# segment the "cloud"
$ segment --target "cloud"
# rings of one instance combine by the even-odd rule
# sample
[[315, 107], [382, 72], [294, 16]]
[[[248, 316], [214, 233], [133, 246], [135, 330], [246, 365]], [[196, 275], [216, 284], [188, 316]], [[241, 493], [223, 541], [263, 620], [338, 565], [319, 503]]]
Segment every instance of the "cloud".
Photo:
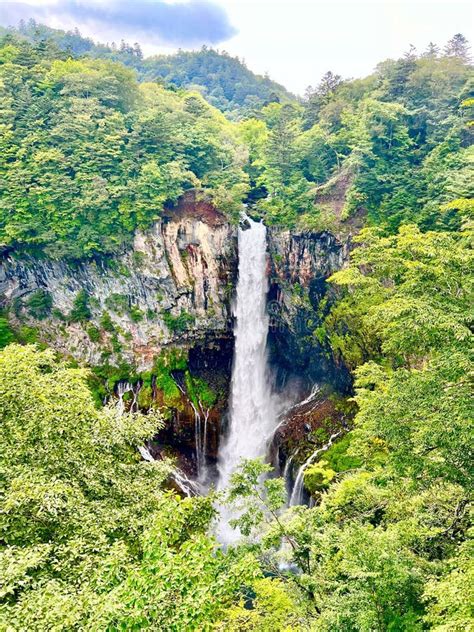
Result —
[[1, 2], [0, 22], [6, 25], [15, 25], [22, 19], [27, 20], [31, 18], [51, 26], [68, 28], [72, 25], [92, 29], [98, 38], [111, 35], [140, 41], [146, 43], [185, 47], [206, 44], [216, 44], [232, 37], [236, 32], [223, 8], [211, 0], [189, 0], [178, 2], [169, 2], [165, 0], [62, 0], [55, 2], [51, 1], [38, 4], [23, 2]]

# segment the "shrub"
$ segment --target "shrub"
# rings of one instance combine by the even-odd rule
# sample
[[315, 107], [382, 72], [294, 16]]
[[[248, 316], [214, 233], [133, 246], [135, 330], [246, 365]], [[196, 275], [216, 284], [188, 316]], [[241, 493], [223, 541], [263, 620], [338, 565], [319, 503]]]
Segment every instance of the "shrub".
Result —
[[101, 316], [100, 323], [101, 327], [107, 332], [112, 333], [115, 329], [114, 324], [109, 313], [105, 311], [104, 311]]
[[174, 316], [169, 312], [162, 312], [162, 317], [165, 324], [170, 331], [174, 333], [180, 333], [186, 331], [193, 324], [195, 320], [194, 316], [182, 310], [178, 316]]
[[13, 333], [10, 327], [8, 320], [5, 316], [0, 315], [0, 348], [2, 348], [13, 342], [15, 338]]
[[74, 300], [72, 309], [69, 316], [69, 322], [82, 322], [91, 319], [91, 312], [89, 306], [89, 296], [85, 290], [80, 290]]
[[123, 315], [129, 312], [130, 306], [129, 299], [127, 295], [117, 293], [113, 293], [106, 299], [105, 303], [107, 307], [119, 315]]
[[144, 313], [136, 305], [132, 305], [130, 308], [129, 313], [130, 317], [133, 322], [137, 323], [143, 320], [144, 316]]
[[93, 342], [99, 342], [101, 338], [101, 334], [99, 329], [94, 325], [93, 326], [92, 324], [88, 326], [87, 331], [86, 329], [89, 339]]
[[27, 304], [29, 312], [34, 318], [41, 320], [45, 319], [51, 312], [53, 301], [51, 294], [43, 289], [37, 289], [28, 299]]

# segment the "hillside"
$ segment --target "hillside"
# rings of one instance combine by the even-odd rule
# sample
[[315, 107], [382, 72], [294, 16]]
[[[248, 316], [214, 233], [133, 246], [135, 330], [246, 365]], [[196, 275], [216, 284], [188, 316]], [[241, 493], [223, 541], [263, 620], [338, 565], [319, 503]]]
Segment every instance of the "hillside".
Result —
[[236, 115], [251, 112], [274, 100], [290, 101], [295, 99], [284, 87], [268, 78], [256, 74], [247, 68], [244, 62], [226, 53], [204, 47], [199, 51], [181, 51], [175, 54], [144, 58], [139, 45], [130, 45], [123, 41], [119, 44], [105, 45], [84, 37], [77, 31], [64, 31], [48, 27], [31, 20], [26, 24], [22, 24], [16, 29], [9, 29], [9, 32], [16, 33], [34, 44], [46, 39], [52, 41], [63, 51], [69, 51], [76, 56], [86, 55], [95, 58], [102, 58], [120, 62], [136, 70], [141, 81], [157, 80], [171, 86], [198, 89], [212, 105], [223, 111]]
[[[303, 104], [271, 102], [236, 124], [230, 122], [196, 92], [167, 89], [154, 82], [138, 82], [131, 68], [112, 60], [63, 52], [65, 41], [40, 37], [37, 44], [9, 32], [3, 40], [1, 72], [4, 78], [5, 121], [10, 131], [4, 138], [2, 161], [4, 189], [0, 205], [0, 242], [5, 246], [24, 246], [76, 258], [117, 251], [138, 228], [146, 228], [161, 215], [161, 206], [174, 202], [188, 188], [199, 188], [230, 216], [236, 217], [243, 201], [269, 224], [299, 229], [348, 231], [364, 217], [366, 222], [393, 233], [402, 223], [413, 222], [426, 229], [456, 228], [459, 224], [456, 208], [472, 195], [472, 92], [471, 69], [464, 53], [427, 54], [382, 62], [367, 79], [345, 81], [329, 74]], [[220, 63], [223, 58], [210, 50], [199, 54]], [[187, 60], [193, 67], [194, 54], [182, 53], [177, 57]], [[144, 64], [137, 55], [126, 54]]]

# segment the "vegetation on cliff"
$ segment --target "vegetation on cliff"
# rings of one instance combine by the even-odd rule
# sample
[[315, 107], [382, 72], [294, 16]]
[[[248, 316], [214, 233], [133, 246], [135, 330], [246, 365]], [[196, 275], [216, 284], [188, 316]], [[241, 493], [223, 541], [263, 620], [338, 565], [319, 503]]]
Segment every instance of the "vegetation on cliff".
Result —
[[328, 72], [316, 90], [310, 90], [301, 104], [276, 100], [246, 114], [241, 122], [232, 124], [196, 92], [168, 90], [156, 83], [138, 83], [133, 70], [111, 59], [74, 58], [52, 39], [29, 40], [9, 32], [1, 39], [0, 66], [3, 129], [0, 168], [3, 185], [0, 200], [0, 243], [5, 247], [29, 247], [56, 257], [82, 258], [118, 251], [137, 228], [147, 228], [160, 217], [164, 204], [173, 202], [188, 188], [198, 188], [231, 216], [236, 217], [244, 200], [269, 223], [314, 230], [343, 229], [355, 216], [368, 214], [368, 222], [393, 233], [403, 222], [415, 222], [424, 229], [457, 228], [457, 207], [472, 195], [472, 158], [470, 118], [473, 106], [468, 58], [462, 39], [454, 38], [443, 56], [432, 50], [418, 56], [412, 50], [401, 60], [384, 62], [367, 79], [344, 81]]
[[473, 95], [472, 74], [466, 47], [460, 47], [462, 36], [454, 38], [444, 54], [431, 51], [418, 55], [412, 50], [399, 60], [389, 60], [378, 65], [374, 74], [364, 79], [344, 81], [328, 72], [316, 89], [309, 89], [302, 105], [273, 103], [263, 108], [259, 115], [241, 123], [242, 132], [249, 145], [250, 161], [247, 167], [256, 207], [268, 222], [312, 230], [333, 229], [344, 230], [345, 222], [350, 228], [354, 216], [366, 215], [368, 222], [393, 233], [404, 222], [414, 222], [425, 229], [454, 228], [457, 220], [457, 200], [472, 197], [472, 135]]
[[160, 217], [165, 203], [174, 202], [186, 189], [198, 187], [228, 213], [237, 212], [247, 187], [247, 178], [243, 170], [246, 153], [235, 128], [197, 93], [169, 91], [155, 83], [137, 84], [133, 71], [120, 64], [106, 60], [74, 59], [48, 41], [33, 45], [7, 34], [3, 39], [0, 51], [0, 86], [2, 102], [2, 139], [0, 170], [3, 185], [0, 200], [0, 243], [5, 247], [29, 247], [55, 257], [80, 258], [117, 251], [130, 239], [135, 229], [148, 227]]

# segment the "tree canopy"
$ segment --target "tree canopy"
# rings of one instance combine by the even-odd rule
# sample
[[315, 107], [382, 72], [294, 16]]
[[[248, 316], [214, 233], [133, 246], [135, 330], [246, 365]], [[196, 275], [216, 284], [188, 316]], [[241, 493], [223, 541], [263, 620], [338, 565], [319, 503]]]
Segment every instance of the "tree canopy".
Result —
[[40, 43], [35, 46], [6, 36], [1, 50], [0, 87], [3, 107], [0, 170], [3, 185], [0, 200], [0, 242], [6, 246], [24, 246], [43, 251], [52, 256], [76, 258], [117, 251], [138, 228], [146, 228], [159, 218], [165, 204], [175, 202], [186, 189], [197, 188], [215, 200], [217, 205], [231, 214], [238, 211], [247, 186], [247, 177], [243, 170], [246, 152], [232, 125], [197, 93], [172, 92], [154, 83], [138, 84], [132, 71], [120, 64], [106, 60], [74, 59]]

